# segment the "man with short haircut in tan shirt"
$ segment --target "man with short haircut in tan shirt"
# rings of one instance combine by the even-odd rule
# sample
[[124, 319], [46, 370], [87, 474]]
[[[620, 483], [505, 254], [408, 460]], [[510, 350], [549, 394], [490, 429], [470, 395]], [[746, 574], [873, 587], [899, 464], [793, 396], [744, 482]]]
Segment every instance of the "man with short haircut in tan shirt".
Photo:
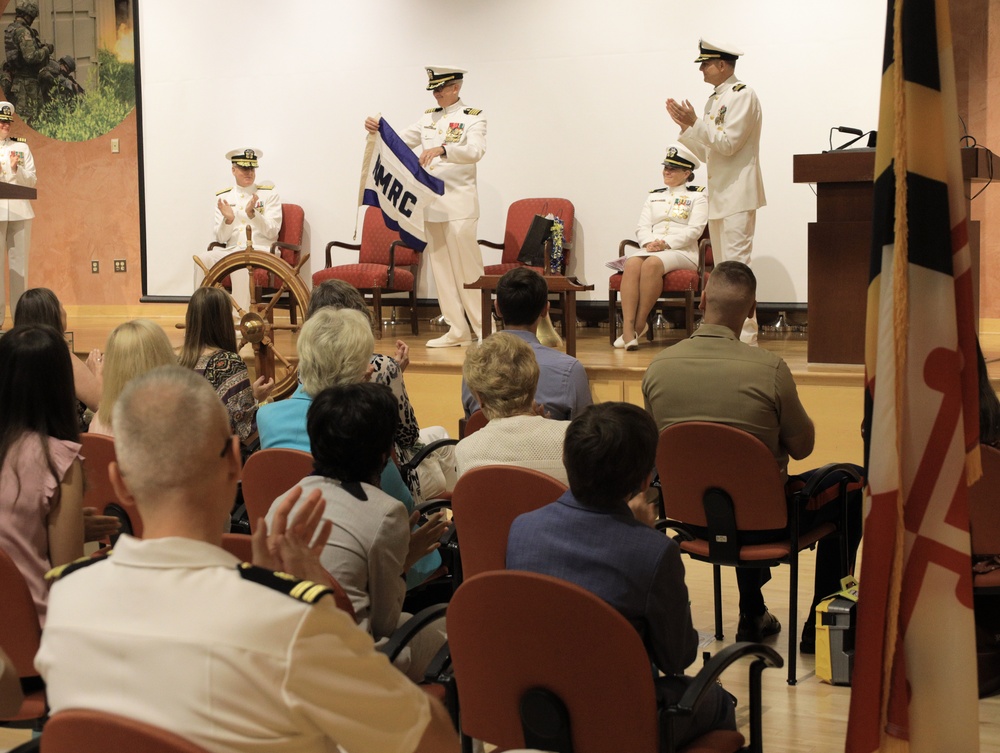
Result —
[[[691, 421], [705, 421], [729, 425], [752, 434], [765, 444], [774, 456], [789, 494], [800, 487], [811, 472], [788, 479], [788, 458], [803, 459], [813, 451], [816, 430], [800, 401], [790, 369], [780, 357], [762, 348], [751, 347], [738, 339], [744, 320], [755, 315], [756, 280], [751, 270], [742, 262], [726, 261], [716, 266], [702, 297], [703, 324], [692, 337], [664, 350], [651, 363], [641, 384], [646, 407], [651, 412], [660, 431], [673, 424]], [[767, 610], [760, 588], [771, 578], [767, 568], [736, 568], [740, 596], [740, 617], [736, 640], [758, 641], [781, 630], [780, 622]], [[814, 653], [814, 609], [819, 600], [838, 590], [842, 573], [835, 541], [820, 542], [817, 558], [814, 600], [800, 646], [804, 653]], [[801, 509], [799, 518], [804, 529], [841, 518], [839, 499], [811, 510]], [[861, 496], [859, 484], [848, 497], [851, 540], [849, 564], [852, 568], [861, 530]], [[782, 537], [783, 532], [773, 532], [772, 540]]]

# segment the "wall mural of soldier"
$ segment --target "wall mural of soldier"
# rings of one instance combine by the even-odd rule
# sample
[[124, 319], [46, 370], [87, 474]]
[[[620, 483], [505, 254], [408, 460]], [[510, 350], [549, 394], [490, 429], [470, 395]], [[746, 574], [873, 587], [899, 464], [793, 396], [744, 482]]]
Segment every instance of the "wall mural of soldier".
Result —
[[84, 141], [106, 133], [119, 124], [135, 107], [135, 82], [132, 0], [71, 0], [57, 3], [51, 0], [0, 0], [3, 11], [5, 54], [0, 75], [0, 87], [23, 121], [39, 133], [63, 141]]

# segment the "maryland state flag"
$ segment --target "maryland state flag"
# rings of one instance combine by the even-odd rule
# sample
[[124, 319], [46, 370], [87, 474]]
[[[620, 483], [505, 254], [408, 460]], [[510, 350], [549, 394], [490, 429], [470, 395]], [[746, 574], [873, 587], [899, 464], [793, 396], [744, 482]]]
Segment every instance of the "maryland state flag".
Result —
[[856, 650], [846, 749], [849, 753], [896, 751], [965, 753], [979, 750], [975, 643], [973, 618], [967, 486], [979, 477], [977, 373], [969, 248], [962, 179], [951, 33], [947, 0], [889, 0], [875, 170], [873, 234], [866, 339], [866, 457], [868, 485]]

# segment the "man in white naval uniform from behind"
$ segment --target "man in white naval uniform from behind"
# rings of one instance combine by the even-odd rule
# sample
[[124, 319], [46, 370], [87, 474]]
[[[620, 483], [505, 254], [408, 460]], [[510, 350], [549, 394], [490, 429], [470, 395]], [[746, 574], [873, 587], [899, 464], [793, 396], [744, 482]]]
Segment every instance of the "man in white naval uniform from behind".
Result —
[[[229, 151], [225, 157], [231, 161], [234, 185], [218, 192], [214, 220], [215, 242], [225, 244], [225, 248], [215, 249], [198, 255], [208, 269], [232, 252], [245, 249], [247, 245], [247, 226], [252, 230], [251, 239], [253, 249], [267, 253], [277, 238], [282, 222], [281, 199], [273, 184], [266, 182], [256, 183], [256, 169], [263, 154], [260, 149], [247, 148]], [[248, 310], [250, 303], [250, 275], [244, 268], [231, 274], [233, 297], [244, 310]], [[195, 286], [200, 285], [203, 276], [201, 270], [195, 266]]]
[[[756, 94], [735, 76], [736, 61], [743, 53], [729, 44], [721, 45], [702, 38], [699, 42], [700, 54], [696, 60], [706, 83], [713, 85], [714, 90], [706, 105], [703, 117], [699, 118], [689, 101], [667, 100], [666, 107], [670, 117], [682, 128], [678, 141], [706, 163], [709, 211], [709, 232], [716, 263], [734, 259], [750, 266], [755, 223], [756, 210], [766, 204], [759, 159], [762, 111]], [[756, 345], [758, 328], [755, 316], [745, 321], [740, 340]]]
[[[476, 237], [479, 206], [476, 182], [477, 163], [484, 155], [486, 148], [487, 121], [481, 110], [467, 106], [459, 99], [465, 70], [436, 66], [426, 68], [429, 79], [427, 89], [432, 91], [439, 107], [428, 109], [418, 121], [399, 135], [410, 148], [419, 148], [420, 165], [445, 183], [445, 192], [428, 207], [425, 214], [425, 226], [428, 238], [427, 255], [437, 290], [441, 311], [451, 327], [447, 333], [426, 343], [427, 347], [446, 347], [470, 344], [482, 337], [481, 291], [464, 289], [464, 284], [476, 281], [483, 273], [482, 255]], [[375, 132], [378, 128], [378, 119], [369, 117], [365, 122], [366, 131]]]
[[[10, 269], [10, 308], [13, 313], [20, 298], [27, 286], [28, 264], [32, 221], [34, 214], [30, 201], [22, 199], [0, 199], [0, 325], [4, 324], [6, 295], [5, 270]], [[2, 101], [0, 105], [0, 182], [31, 188], [36, 185], [37, 177], [31, 151], [24, 139], [9, 136], [15, 108], [10, 102]]]

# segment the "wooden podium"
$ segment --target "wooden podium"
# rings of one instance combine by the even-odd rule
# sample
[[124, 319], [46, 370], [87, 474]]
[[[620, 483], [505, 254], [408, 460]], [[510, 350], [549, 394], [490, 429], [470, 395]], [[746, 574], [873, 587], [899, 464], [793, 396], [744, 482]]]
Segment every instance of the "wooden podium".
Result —
[[35, 200], [37, 197], [37, 189], [8, 183], [0, 183], [0, 199], [16, 199]]
[[[864, 363], [865, 327], [872, 229], [874, 162], [874, 149], [856, 149], [793, 156], [793, 181], [797, 183], [816, 183], [818, 221], [808, 224], [808, 362], [858, 364]], [[991, 172], [990, 153], [982, 148], [961, 149], [965, 196], [972, 196], [970, 183], [987, 181]], [[969, 222], [969, 237], [972, 265], [974, 305], [977, 312], [979, 304], [979, 222]]]

